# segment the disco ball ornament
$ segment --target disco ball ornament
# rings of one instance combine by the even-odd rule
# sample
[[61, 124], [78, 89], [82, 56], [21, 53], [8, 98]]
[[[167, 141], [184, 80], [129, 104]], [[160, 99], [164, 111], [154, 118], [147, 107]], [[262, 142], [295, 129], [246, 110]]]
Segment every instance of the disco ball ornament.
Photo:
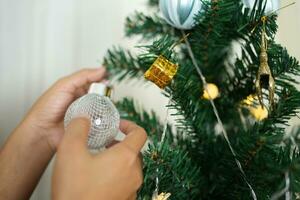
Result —
[[[265, 11], [266, 14], [269, 14], [273, 12], [278, 10], [280, 7], [280, 1], [278, 0], [265, 0], [267, 1]], [[242, 0], [243, 4], [244, 2], [245, 7], [250, 8], [251, 10], [255, 7], [254, 6], [256, 0]], [[265, 2], [264, 0], [263, 4], [263, 6]]]
[[197, 15], [201, 10], [203, 5], [201, 1], [202, 0], [160, 0], [159, 5], [161, 11], [165, 20], [171, 25], [176, 28], [186, 30], [191, 29], [194, 27], [195, 23], [195, 15]]
[[114, 139], [117, 135], [119, 130], [120, 116], [118, 111], [114, 105], [108, 97], [93, 93], [90, 93], [78, 99], [70, 105], [65, 115], [64, 124], [66, 128], [71, 121], [71, 120], [77, 117], [84, 116], [90, 117], [91, 125], [87, 143], [90, 150], [99, 150], [103, 148], [112, 143]]

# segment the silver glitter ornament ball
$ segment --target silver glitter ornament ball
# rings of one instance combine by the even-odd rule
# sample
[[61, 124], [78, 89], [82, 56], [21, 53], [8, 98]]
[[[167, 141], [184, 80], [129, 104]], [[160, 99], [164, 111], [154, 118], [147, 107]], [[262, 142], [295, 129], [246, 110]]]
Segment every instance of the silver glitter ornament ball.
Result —
[[201, 1], [202, 0], [160, 0], [159, 5], [164, 18], [169, 24], [179, 29], [186, 30], [191, 29], [193, 28], [195, 24], [195, 19], [194, 21], [195, 15], [197, 15], [201, 10], [203, 5]]
[[[265, 2], [266, 1], [266, 3], [265, 14], [269, 14], [273, 12], [278, 10], [280, 7], [280, 0], [266, 0], [264, 1], [263, 2], [263, 6]], [[255, 3], [256, 0], [242, 0], [242, 1], [245, 6], [246, 7], [251, 9], [251, 11], [254, 7]]]
[[77, 117], [84, 116], [90, 117], [91, 125], [87, 143], [90, 150], [98, 150], [112, 143], [114, 139], [117, 135], [119, 130], [120, 116], [118, 111], [114, 105], [108, 97], [99, 95], [99, 94], [90, 93], [78, 99], [70, 105], [67, 111], [65, 116], [64, 123], [65, 127], [67, 127], [71, 120]]

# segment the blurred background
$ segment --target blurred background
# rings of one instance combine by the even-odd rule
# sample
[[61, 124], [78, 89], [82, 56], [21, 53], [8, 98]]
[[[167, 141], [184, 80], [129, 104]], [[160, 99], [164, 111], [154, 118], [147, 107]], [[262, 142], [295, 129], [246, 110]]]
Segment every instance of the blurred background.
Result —
[[[107, 49], [117, 44], [134, 49], [135, 41], [124, 38], [123, 24], [126, 16], [136, 10], [146, 10], [146, 0], [37, 0], [0, 0], [0, 119], [0, 147], [9, 134], [17, 125], [37, 98], [52, 84], [59, 78], [85, 67], [96, 67], [100, 66]], [[148, 110], [154, 109], [160, 116], [164, 118], [166, 99], [160, 94], [160, 90], [151, 84], [147, 86], [141, 86], [134, 81], [115, 85], [114, 100], [127, 96], [133, 97]], [[300, 4], [299, 0], [295, 0], [297, 4], [281, 11], [279, 15], [279, 29], [277, 40], [287, 48], [289, 53], [300, 60]], [[41, 181], [31, 200], [50, 200], [51, 165]], [[280, 2], [285, 5], [294, 1], [288, 0]], [[290, 123], [298, 123], [296, 119]]]

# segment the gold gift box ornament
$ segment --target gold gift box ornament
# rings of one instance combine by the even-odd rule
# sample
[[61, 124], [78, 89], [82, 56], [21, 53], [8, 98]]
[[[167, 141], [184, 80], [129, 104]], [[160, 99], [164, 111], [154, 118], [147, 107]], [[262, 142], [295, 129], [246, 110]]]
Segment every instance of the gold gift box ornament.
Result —
[[144, 76], [147, 80], [151, 81], [156, 84], [159, 88], [163, 89], [168, 85], [169, 85], [176, 74], [178, 69], [178, 65], [175, 64], [170, 61], [166, 58], [164, 56], [160, 55], [155, 61], [149, 69], [148, 69], [144, 75]]

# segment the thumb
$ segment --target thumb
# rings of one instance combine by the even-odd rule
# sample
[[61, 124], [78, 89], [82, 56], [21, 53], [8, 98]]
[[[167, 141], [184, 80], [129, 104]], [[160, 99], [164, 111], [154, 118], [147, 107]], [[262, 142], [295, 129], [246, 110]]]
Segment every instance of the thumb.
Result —
[[80, 118], [77, 118], [73, 119], [67, 127], [66, 129], [65, 136], [63, 142], [63, 146], [64, 146], [70, 150], [75, 149], [73, 150], [83, 151], [87, 151], [87, 141], [90, 128], [90, 120], [87, 118], [82, 118], [84, 117]]

